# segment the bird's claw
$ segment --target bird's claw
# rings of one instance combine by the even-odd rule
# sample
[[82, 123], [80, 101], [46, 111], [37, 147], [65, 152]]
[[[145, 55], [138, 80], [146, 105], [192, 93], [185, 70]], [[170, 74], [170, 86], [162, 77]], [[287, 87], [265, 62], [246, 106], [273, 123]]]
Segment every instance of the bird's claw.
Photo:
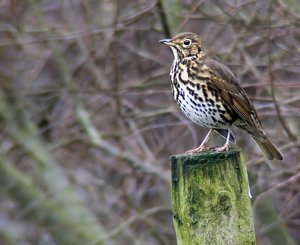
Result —
[[188, 154], [192, 154], [206, 151], [210, 150], [210, 148], [205, 146], [201, 146], [199, 147], [194, 149], [188, 150], [184, 153]]
[[216, 147], [215, 150], [217, 152], [229, 151], [230, 145], [228, 144], [229, 145], [225, 144], [224, 146], [220, 147]]

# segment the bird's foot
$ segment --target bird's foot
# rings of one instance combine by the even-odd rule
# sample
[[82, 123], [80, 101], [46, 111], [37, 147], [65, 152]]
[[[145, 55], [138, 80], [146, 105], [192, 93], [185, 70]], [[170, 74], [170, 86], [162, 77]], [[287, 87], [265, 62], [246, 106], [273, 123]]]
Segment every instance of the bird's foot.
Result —
[[200, 146], [194, 149], [188, 150], [184, 153], [188, 154], [192, 154], [206, 151], [210, 150], [210, 148], [205, 146]]
[[224, 146], [220, 147], [216, 147], [215, 150], [217, 152], [229, 151], [230, 145], [231, 144], [225, 144]]

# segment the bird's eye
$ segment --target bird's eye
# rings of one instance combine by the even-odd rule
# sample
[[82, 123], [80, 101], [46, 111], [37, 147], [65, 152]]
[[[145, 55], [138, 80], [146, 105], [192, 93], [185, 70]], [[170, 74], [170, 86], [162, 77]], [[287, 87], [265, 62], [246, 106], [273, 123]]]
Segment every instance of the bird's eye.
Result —
[[183, 43], [184, 48], [185, 47], [189, 47], [191, 44], [192, 43], [191, 39], [185, 39]]

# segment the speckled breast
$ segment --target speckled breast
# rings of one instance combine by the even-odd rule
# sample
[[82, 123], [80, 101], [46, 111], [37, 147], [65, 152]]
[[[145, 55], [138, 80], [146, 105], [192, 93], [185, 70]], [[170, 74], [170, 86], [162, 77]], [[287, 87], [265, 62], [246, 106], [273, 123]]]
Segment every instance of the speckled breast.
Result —
[[206, 71], [205, 66], [201, 74], [194, 75], [186, 70], [189, 68], [184, 64], [178, 63], [173, 65], [170, 74], [172, 82], [172, 90], [174, 98], [185, 116], [195, 123], [208, 128], [220, 128], [225, 129], [229, 128], [232, 122], [232, 117], [226, 112], [229, 111], [225, 107], [222, 99], [215, 92], [210, 89], [208, 85], [211, 81], [210, 80], [210, 73]]

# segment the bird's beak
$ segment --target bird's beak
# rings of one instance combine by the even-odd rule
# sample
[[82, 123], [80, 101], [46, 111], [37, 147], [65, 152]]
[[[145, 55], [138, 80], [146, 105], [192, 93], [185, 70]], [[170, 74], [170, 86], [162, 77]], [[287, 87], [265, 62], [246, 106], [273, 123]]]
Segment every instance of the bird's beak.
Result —
[[159, 40], [159, 43], [165, 44], [169, 46], [173, 45], [172, 44], [172, 39], [163, 39]]

